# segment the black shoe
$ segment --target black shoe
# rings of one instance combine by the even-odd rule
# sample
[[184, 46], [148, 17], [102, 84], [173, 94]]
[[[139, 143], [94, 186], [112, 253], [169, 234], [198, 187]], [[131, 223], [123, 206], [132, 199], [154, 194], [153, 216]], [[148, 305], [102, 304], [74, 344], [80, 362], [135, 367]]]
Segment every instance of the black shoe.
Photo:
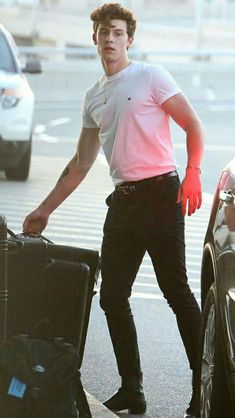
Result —
[[193, 371], [192, 378], [192, 395], [191, 400], [185, 412], [184, 417], [185, 418], [199, 418], [199, 409], [200, 398], [199, 394], [200, 392], [200, 385], [199, 378], [198, 369], [196, 369]]
[[144, 414], [146, 411], [146, 402], [144, 393], [141, 391], [132, 391], [121, 387], [111, 398], [104, 402], [104, 406], [105, 406], [110, 410], [116, 412], [128, 409], [130, 414]]

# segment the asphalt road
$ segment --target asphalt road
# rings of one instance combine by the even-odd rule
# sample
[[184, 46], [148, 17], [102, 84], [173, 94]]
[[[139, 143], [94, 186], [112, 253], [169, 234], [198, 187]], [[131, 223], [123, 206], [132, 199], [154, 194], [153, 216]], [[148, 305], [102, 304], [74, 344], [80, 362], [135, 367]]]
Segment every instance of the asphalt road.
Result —
[[[82, 99], [85, 89], [100, 75], [100, 67], [96, 61], [72, 62], [65, 67], [61, 62], [44, 63], [44, 73], [30, 78], [36, 97], [35, 128], [31, 176], [26, 184], [5, 181], [3, 173], [0, 177], [1, 202], [0, 207], [1, 212], [6, 214], [12, 227], [19, 230], [23, 216], [41, 200], [52, 186], [67, 160], [74, 151], [80, 125], [80, 114]], [[187, 255], [191, 286], [195, 289], [196, 296], [200, 299], [200, 262], [202, 243], [209, 215], [210, 199], [215, 187], [221, 169], [235, 153], [234, 134], [234, 122], [235, 100], [233, 89], [235, 82], [234, 64], [213, 63], [166, 62], [165, 64], [175, 77], [201, 117], [206, 131], [207, 138], [203, 169], [204, 205], [197, 215], [187, 220]], [[137, 325], [148, 407], [146, 418], [182, 418], [185, 409], [190, 396], [190, 375], [185, 354], [178, 332], [174, 316], [161, 295], [152, 272], [150, 262], [146, 258], [133, 292], [132, 305]], [[102, 235], [102, 225], [105, 214], [104, 198], [112, 188], [107, 168], [101, 155], [81, 190], [69, 199], [62, 208], [57, 210], [47, 231], [48, 236], [57, 241], [99, 248]], [[119, 384], [114, 358], [107, 330], [104, 316], [99, 307], [98, 294], [94, 298], [82, 370], [82, 378], [86, 389], [101, 401], [105, 400]], [[183, 132], [172, 124], [176, 155], [180, 174], [183, 175], [185, 163], [185, 142]], [[128, 415], [118, 414], [123, 417]]]

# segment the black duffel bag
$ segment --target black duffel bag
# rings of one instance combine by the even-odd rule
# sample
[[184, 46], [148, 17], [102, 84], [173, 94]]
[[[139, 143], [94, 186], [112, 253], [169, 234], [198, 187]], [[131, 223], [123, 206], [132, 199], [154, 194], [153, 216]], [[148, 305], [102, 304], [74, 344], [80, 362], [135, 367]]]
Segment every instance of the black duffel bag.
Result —
[[31, 339], [26, 336], [15, 336], [7, 339], [2, 343], [0, 354], [0, 416], [6, 418], [76, 418], [78, 409], [80, 418], [91, 418], [89, 406], [80, 379], [80, 373], [78, 369], [79, 361], [77, 351], [73, 345], [69, 344], [58, 338], [50, 341], [37, 339]]

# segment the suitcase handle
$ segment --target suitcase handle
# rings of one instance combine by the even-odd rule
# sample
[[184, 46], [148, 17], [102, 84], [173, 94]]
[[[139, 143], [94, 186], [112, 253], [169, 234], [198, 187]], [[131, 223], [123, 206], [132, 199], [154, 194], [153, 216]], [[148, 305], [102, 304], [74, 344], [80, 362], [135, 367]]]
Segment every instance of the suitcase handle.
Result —
[[[31, 238], [43, 238], [41, 239], [49, 243], [53, 244], [53, 242], [48, 238], [43, 235], [41, 235], [41, 234], [37, 236], [31, 235], [26, 234], [22, 233], [23, 236]], [[7, 233], [12, 237], [16, 239], [17, 239], [17, 235], [11, 230], [8, 227], [7, 229]]]
[[43, 235], [38, 236], [43, 239], [45, 241], [49, 243], [53, 244], [53, 241], [52, 241], [48, 238]]

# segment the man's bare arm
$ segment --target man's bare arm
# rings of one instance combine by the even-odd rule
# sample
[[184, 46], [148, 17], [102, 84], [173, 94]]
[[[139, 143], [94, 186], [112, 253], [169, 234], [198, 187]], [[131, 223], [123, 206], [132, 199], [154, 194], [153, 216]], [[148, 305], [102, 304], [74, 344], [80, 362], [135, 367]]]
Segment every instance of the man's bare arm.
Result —
[[97, 156], [100, 147], [99, 136], [99, 129], [94, 129], [82, 128], [75, 155], [69, 162], [63, 171], [55, 186], [43, 202], [31, 213], [26, 217], [23, 226], [24, 232], [28, 234], [40, 234], [47, 224], [49, 216], [78, 186], [82, 181], [92, 166]]
[[178, 200], [182, 202], [182, 209], [184, 214], [187, 212], [189, 216], [196, 211], [196, 209], [200, 208], [202, 201], [202, 191], [200, 177], [200, 168], [204, 147], [204, 131], [200, 120], [190, 104], [183, 94], [179, 93], [166, 101], [162, 106], [162, 107], [172, 118], [186, 133], [187, 163], [185, 179], [184, 177], [181, 187], [179, 191]]
[[200, 120], [192, 107], [185, 96], [181, 92], [166, 101], [162, 106], [162, 107], [172, 118], [186, 133], [186, 140], [188, 159], [188, 166], [196, 167], [200, 167], [201, 162], [204, 148], [204, 131]]

